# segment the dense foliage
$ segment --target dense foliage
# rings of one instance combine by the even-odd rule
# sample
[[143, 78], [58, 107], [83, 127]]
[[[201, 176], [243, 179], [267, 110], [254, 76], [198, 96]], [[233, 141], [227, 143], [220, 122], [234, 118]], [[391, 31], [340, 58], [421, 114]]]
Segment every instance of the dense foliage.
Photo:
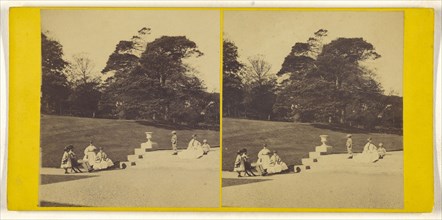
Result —
[[[268, 74], [270, 67], [262, 55], [249, 58], [249, 64], [241, 64], [231, 73], [224, 71], [224, 80], [228, 80], [228, 87], [224, 86], [224, 91], [233, 87], [238, 92], [229, 95], [227, 110], [223, 115], [233, 117], [318, 123], [326, 123], [370, 129], [377, 127], [402, 129], [402, 97], [390, 95], [385, 95], [381, 85], [375, 78], [376, 74], [364, 65], [364, 61], [377, 59], [381, 57], [376, 51], [373, 45], [361, 38], [338, 38], [327, 44], [323, 44], [323, 40], [329, 31], [321, 29], [305, 42], [296, 42], [285, 59], [277, 74]], [[224, 62], [237, 62], [238, 56], [236, 52], [238, 49], [231, 40], [226, 43], [235, 56], [224, 57]], [[240, 113], [231, 114], [230, 109], [234, 109]], [[232, 83], [234, 76], [237, 83]], [[224, 97], [228, 96], [224, 92]]]
[[[42, 103], [49, 108], [55, 109], [64, 102], [68, 103], [66, 111], [47, 111], [42, 107], [42, 113], [64, 114], [87, 117], [95, 117], [129, 119], [161, 121], [167, 123], [183, 124], [193, 126], [204, 124], [210, 126], [217, 125], [219, 121], [219, 94], [206, 92], [202, 81], [195, 76], [193, 68], [185, 64], [184, 60], [193, 56], [197, 57], [203, 55], [195, 43], [184, 36], [163, 36], [150, 42], [145, 39], [150, 33], [150, 29], [144, 28], [129, 40], [122, 40], [116, 46], [115, 50], [110, 56], [102, 73], [109, 77], [102, 83], [100, 77], [94, 76], [92, 61], [83, 55], [74, 57], [73, 62], [69, 63], [63, 60], [62, 45], [53, 39], [43, 44], [44, 54], [48, 53], [46, 57], [48, 64], [43, 63], [43, 75], [56, 76], [62, 79], [49, 81], [44, 78]], [[54, 89], [47, 92], [47, 87], [52, 88], [61, 85], [67, 90], [66, 95], [62, 97], [52, 97]], [[51, 71], [46, 70], [56, 64], [56, 68]], [[58, 95], [63, 93], [54, 93]]]

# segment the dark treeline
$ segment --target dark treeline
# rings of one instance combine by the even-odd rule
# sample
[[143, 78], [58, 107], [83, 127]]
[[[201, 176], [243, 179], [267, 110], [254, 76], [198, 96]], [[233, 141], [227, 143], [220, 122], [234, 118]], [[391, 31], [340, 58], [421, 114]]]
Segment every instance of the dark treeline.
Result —
[[63, 56], [63, 47], [57, 40], [49, 38], [46, 34], [42, 33], [42, 83], [41, 111], [44, 114], [68, 115], [86, 117], [147, 120], [167, 123], [194, 126], [219, 127], [219, 93], [207, 93], [202, 81], [194, 75], [195, 70], [183, 62], [187, 57], [198, 57], [203, 55], [195, 43], [184, 36], [163, 36], [150, 42], [145, 39], [150, 33], [150, 28], [143, 28], [129, 40], [123, 40], [117, 43], [115, 50], [109, 57], [106, 66], [100, 73], [111, 76], [104, 81], [100, 77], [93, 74], [93, 62], [86, 56], [81, 54], [73, 57], [73, 61], [67, 62]]
[[327, 44], [323, 44], [323, 38], [327, 36], [327, 30], [320, 29], [310, 38], [305, 42], [296, 42], [290, 52], [285, 58], [281, 67], [277, 73], [270, 73], [271, 66], [262, 55], [247, 58], [249, 62], [245, 64], [238, 61], [238, 49], [232, 40], [224, 40], [223, 57], [223, 111], [224, 117], [233, 117], [254, 119], [318, 123], [325, 123], [340, 127], [355, 127], [370, 130], [376, 129], [386, 132], [402, 133], [403, 98], [395, 95], [385, 95], [381, 85], [375, 79], [376, 73], [362, 65], [363, 61], [374, 60], [380, 58], [373, 45], [361, 38], [338, 38]]

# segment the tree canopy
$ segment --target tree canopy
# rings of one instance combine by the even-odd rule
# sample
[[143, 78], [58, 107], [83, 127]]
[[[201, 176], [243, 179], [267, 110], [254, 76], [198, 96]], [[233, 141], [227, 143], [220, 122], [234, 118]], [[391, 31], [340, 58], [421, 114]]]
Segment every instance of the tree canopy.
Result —
[[46, 34], [42, 33], [41, 35], [42, 51], [42, 84], [41, 111], [44, 113], [56, 113], [61, 114], [67, 107], [66, 101], [70, 93], [70, 89], [69, 84], [64, 72], [69, 63], [63, 59], [63, 49], [61, 44], [57, 41], [48, 37]]

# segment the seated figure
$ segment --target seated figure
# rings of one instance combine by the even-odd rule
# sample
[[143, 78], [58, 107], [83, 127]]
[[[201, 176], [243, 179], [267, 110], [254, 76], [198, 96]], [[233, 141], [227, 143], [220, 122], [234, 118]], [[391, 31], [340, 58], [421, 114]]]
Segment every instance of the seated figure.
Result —
[[185, 150], [178, 153], [178, 157], [182, 159], [196, 159], [201, 158], [204, 154], [204, 152], [200, 142], [196, 139], [198, 135], [194, 134], [188, 145], [188, 148]]
[[103, 151], [103, 147], [100, 147], [98, 152], [97, 152], [94, 165], [94, 169], [99, 170], [106, 169], [113, 166], [114, 164], [111, 159], [108, 158], [106, 153]]
[[204, 138], [202, 147], [204, 154], [205, 156], [210, 150], [210, 145], [208, 144], [206, 138], [205, 140]]
[[379, 143], [379, 148], [377, 150], [379, 154], [379, 159], [383, 159], [383, 158], [386, 154], [387, 151], [386, 150], [383, 146], [383, 143]]
[[276, 149], [274, 152], [273, 150], [273, 154], [270, 159], [270, 165], [267, 170], [267, 171], [269, 174], [280, 173], [284, 171], [288, 170], [288, 166], [283, 162], [277, 153]]
[[362, 153], [357, 155], [355, 158], [356, 161], [361, 162], [373, 162], [373, 163], [379, 160], [380, 157], [376, 146], [372, 143], [372, 139], [368, 137], [367, 141], [366, 145], [365, 145]]

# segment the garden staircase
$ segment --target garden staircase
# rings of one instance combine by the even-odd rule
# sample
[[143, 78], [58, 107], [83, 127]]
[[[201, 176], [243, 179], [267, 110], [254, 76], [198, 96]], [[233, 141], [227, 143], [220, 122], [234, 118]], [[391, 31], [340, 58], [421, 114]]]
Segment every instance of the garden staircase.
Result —
[[294, 168], [294, 172], [297, 173], [303, 172], [311, 169], [313, 165], [314, 165], [319, 161], [320, 161], [322, 156], [324, 155], [331, 154], [334, 147], [326, 145], [324, 141], [323, 144], [320, 146], [315, 147], [315, 151], [313, 152], [309, 152], [309, 154], [308, 158], [302, 158], [302, 165], [295, 165]]

